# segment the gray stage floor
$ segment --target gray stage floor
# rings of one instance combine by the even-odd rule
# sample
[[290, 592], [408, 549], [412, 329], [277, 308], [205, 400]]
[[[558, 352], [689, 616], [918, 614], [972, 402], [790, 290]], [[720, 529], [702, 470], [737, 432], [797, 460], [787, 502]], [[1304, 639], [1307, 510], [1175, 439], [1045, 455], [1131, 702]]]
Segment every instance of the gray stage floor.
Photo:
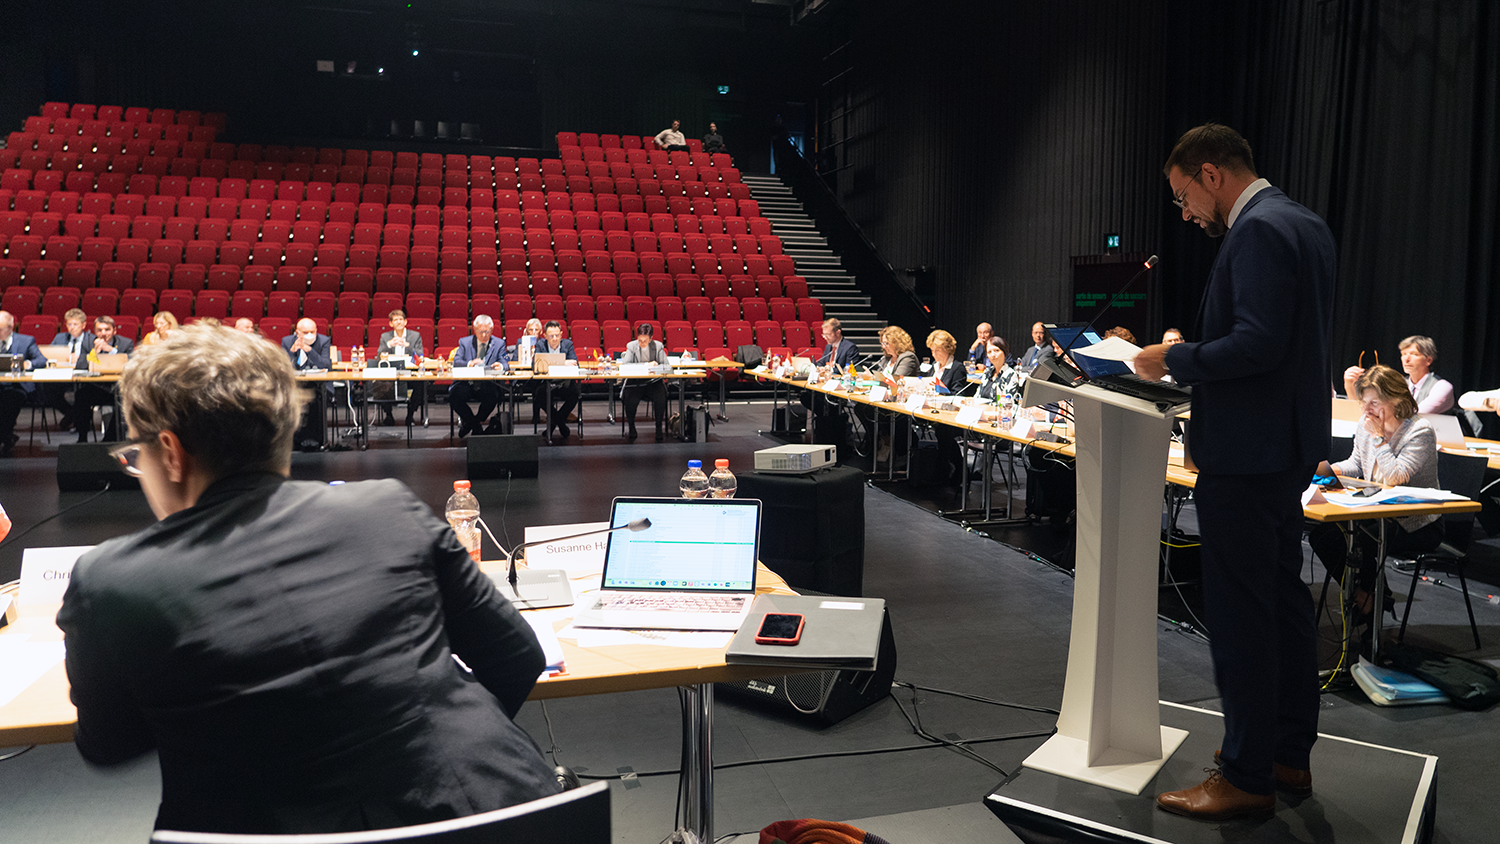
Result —
[[[1007, 842], [1016, 840], [980, 801], [1041, 739], [988, 740], [971, 746], [992, 767], [946, 748], [900, 749], [922, 744], [902, 711], [915, 712], [928, 732], [956, 741], [1050, 730], [1051, 714], [900, 687], [890, 697], [833, 727], [819, 729], [721, 699], [716, 712], [716, 761], [730, 766], [716, 775], [716, 833], [753, 831], [780, 819], [811, 817], [851, 821], [893, 841]], [[930, 509], [948, 505], [941, 490], [878, 489], [866, 488], [865, 593], [888, 599], [899, 654], [898, 681], [1044, 709], [1059, 705], [1066, 662], [1072, 583], [1066, 571], [934, 516]], [[731, 422], [714, 427], [709, 443], [626, 443], [615, 430], [590, 424], [583, 440], [541, 450], [541, 479], [476, 484], [487, 520], [516, 537], [525, 525], [602, 519], [614, 494], [673, 494], [687, 458], [729, 457], [733, 468], [747, 469], [753, 452], [772, 443], [757, 433], [770, 420], [767, 406], [731, 404]], [[676, 768], [680, 733], [676, 692], [664, 690], [553, 702], [527, 705], [519, 721], [560, 761], [590, 776], [616, 776], [625, 768], [643, 775], [612, 785], [616, 842], [657, 842], [671, 832], [676, 792]], [[146, 840], [160, 782], [151, 756], [108, 771], [86, 767], [69, 745], [43, 746], [0, 764], [0, 840], [100, 844]], [[1439, 755], [1438, 842], [1492, 841], [1500, 813], [1490, 796], [1500, 742], [1500, 715], [1436, 707], [1380, 710], [1355, 693], [1339, 692], [1323, 696], [1323, 731]], [[294, 476], [325, 481], [397, 476], [438, 510], [464, 470], [464, 451], [447, 447], [445, 416], [407, 449], [400, 429], [376, 428], [371, 451], [296, 456]], [[0, 581], [13, 578], [19, 566], [18, 546], [90, 543], [149, 523], [140, 493], [110, 492], [39, 527], [21, 543], [0, 547]], [[31, 456], [0, 462], [0, 496], [20, 531], [60, 509], [89, 499], [88, 493], [57, 493], [54, 458], [40, 444]], [[1214, 709], [1215, 691], [1205, 640], [1164, 621], [1159, 627], [1161, 696]], [[1462, 650], [1468, 631], [1457, 592], [1424, 586], [1409, 638]], [[1475, 604], [1488, 660], [1500, 655], [1500, 608], [1483, 600]], [[1010, 530], [1002, 537], [1017, 548], [1042, 549], [1057, 541], [1042, 528]], [[774, 763], [756, 762], [776, 757], [885, 749], [891, 752]]]

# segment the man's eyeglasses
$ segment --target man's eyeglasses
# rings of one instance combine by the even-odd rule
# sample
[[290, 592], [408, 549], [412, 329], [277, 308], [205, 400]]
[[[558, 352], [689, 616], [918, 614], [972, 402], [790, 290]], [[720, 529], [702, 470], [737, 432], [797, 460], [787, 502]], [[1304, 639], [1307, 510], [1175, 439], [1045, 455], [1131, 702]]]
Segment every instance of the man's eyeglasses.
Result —
[[143, 472], [139, 466], [139, 458], [145, 443], [145, 440], [130, 440], [109, 449], [108, 454], [120, 463], [123, 471], [128, 475], [139, 478], [143, 476]]
[[1180, 193], [1174, 194], [1171, 202], [1180, 209], [1185, 210], [1185, 196], [1187, 187], [1199, 178], [1202, 172], [1202, 167], [1201, 165], [1187, 183], [1185, 183]]

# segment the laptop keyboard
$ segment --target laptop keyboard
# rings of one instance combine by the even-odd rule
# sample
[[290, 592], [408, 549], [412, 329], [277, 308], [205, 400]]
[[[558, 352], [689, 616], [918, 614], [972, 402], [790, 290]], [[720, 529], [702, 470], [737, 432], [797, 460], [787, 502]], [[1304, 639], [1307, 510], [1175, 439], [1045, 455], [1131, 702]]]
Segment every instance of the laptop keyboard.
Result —
[[593, 610], [665, 611], [724, 613], [738, 613], [744, 608], [747, 596], [742, 595], [616, 594], [597, 598]]
[[1090, 378], [1088, 383], [1152, 402], [1166, 402], [1169, 406], [1190, 401], [1191, 393], [1183, 386], [1156, 381], [1149, 381], [1132, 374], [1114, 374]]

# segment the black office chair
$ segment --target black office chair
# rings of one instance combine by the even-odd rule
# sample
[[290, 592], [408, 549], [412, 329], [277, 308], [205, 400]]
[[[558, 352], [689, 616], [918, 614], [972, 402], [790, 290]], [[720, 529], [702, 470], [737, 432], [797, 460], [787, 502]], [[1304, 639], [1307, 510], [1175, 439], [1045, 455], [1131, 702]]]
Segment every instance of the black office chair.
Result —
[[608, 783], [596, 783], [516, 806], [467, 817], [401, 828], [342, 833], [300, 834], [233, 834], [156, 830], [151, 837], [152, 844], [384, 844], [388, 842], [416, 842], [420, 844], [496, 844], [500, 842], [547, 842], [551, 844], [611, 844], [610, 805]]
[[[1463, 569], [1466, 561], [1466, 552], [1475, 519], [1475, 513], [1444, 515], [1446, 536], [1444, 542], [1431, 552], [1418, 556], [1414, 563], [1411, 585], [1397, 638], [1399, 644], [1403, 639], [1418, 583], [1424, 570], [1435, 564], [1445, 564], [1458, 574], [1476, 650], [1481, 647], [1480, 639]], [[1488, 460], [1487, 456], [1463, 455], [1439, 451], [1439, 477], [1442, 488], [1472, 499], [1479, 497]]]

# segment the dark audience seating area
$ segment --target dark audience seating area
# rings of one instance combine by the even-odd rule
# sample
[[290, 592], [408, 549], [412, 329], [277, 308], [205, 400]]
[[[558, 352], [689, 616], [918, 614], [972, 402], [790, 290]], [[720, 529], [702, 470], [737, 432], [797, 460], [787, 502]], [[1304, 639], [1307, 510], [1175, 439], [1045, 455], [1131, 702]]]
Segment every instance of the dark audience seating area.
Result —
[[584, 357], [623, 350], [637, 322], [652, 321], [672, 354], [687, 348], [710, 358], [749, 344], [784, 353], [817, 350], [823, 313], [726, 154], [660, 151], [648, 137], [561, 132], [557, 159], [221, 143], [224, 114], [48, 102], [0, 152], [0, 308], [15, 314], [20, 332], [51, 340], [69, 307], [116, 318], [121, 333], [137, 339], [157, 311], [171, 311], [179, 320], [251, 318], [267, 338], [280, 339], [300, 317], [310, 317], [342, 348], [364, 343], [372, 354], [391, 309], [405, 309], [411, 325], [446, 355], [479, 314], [491, 315], [512, 344], [530, 317], [559, 321]]

